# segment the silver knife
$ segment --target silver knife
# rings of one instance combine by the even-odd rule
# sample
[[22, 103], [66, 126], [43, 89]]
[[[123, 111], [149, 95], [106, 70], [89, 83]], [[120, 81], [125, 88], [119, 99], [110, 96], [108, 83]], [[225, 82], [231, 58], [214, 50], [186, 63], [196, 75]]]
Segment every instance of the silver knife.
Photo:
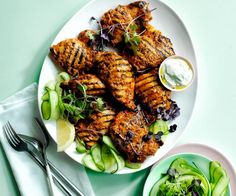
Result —
[[[51, 162], [49, 162], [50, 166], [55, 173], [66, 182], [71, 189], [77, 193], [77, 195], [81, 196], [85, 196], [84, 195], [73, 183], [58, 170]], [[34, 118], [39, 127], [40, 127], [47, 137], [49, 138], [48, 132], [46, 128], [42, 122], [36, 117]]]
[[[55, 181], [55, 182], [60, 189], [68, 196], [73, 196], [73, 195], [70, 190], [66, 187], [60, 178], [56, 176], [54, 171], [52, 171], [52, 176]], [[32, 151], [32, 154], [30, 154], [31, 158], [42, 168], [44, 172], [46, 172], [46, 168], [43, 162], [38, 156], [38, 154], [36, 154], [36, 153]]]

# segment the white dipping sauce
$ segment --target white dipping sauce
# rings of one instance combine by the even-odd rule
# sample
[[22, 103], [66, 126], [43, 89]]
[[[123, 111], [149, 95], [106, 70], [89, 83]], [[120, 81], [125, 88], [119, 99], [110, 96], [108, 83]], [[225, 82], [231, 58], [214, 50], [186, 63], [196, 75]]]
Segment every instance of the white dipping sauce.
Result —
[[177, 88], [186, 87], [191, 81], [193, 77], [193, 71], [188, 63], [182, 59], [176, 58], [170, 58], [163, 62], [162, 73], [166, 83], [171, 87], [173, 88]]

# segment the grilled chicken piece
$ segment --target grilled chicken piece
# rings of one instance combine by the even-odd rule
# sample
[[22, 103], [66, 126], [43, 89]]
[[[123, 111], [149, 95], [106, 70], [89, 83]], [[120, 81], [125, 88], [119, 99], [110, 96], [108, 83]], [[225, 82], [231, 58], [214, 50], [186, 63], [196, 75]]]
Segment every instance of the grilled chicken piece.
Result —
[[128, 61], [123, 58], [116, 53], [114, 52], [100, 52], [96, 57], [96, 63], [97, 67], [98, 75], [110, 90], [115, 99], [127, 107], [131, 109], [135, 109], [134, 98], [134, 76], [131, 65], [128, 62]]
[[103, 29], [108, 31], [111, 41], [111, 45], [115, 46], [123, 41], [124, 37], [124, 33], [129, 24], [136, 24], [138, 28], [137, 29], [137, 33], [139, 33], [144, 30], [147, 25], [147, 24], [152, 18], [148, 3], [144, 1], [138, 1], [127, 5], [120, 5], [115, 8], [110, 10], [103, 15], [101, 20], [101, 24]]
[[139, 45], [137, 47], [137, 52], [134, 56], [134, 54], [129, 54], [131, 53], [126, 51], [125, 55], [128, 60], [138, 71], [154, 67], [154, 68], [159, 66], [166, 58], [175, 54], [173, 48], [172, 44], [170, 39], [162, 35], [160, 31], [154, 29], [153, 27], [149, 26], [147, 31], [141, 37], [141, 41]]
[[149, 139], [144, 139], [148, 137], [148, 129], [145, 123], [141, 114], [129, 111], [121, 111], [121, 112], [117, 114], [113, 123], [111, 124], [109, 132], [112, 140], [115, 145], [119, 151], [125, 154], [130, 162], [143, 162], [146, 158], [147, 156], [155, 154], [155, 153], [159, 147], [159, 143], [155, 140], [154, 136], [149, 137]]
[[76, 137], [77, 137], [82, 140], [85, 144], [86, 149], [91, 149], [92, 146], [96, 144], [99, 140], [101, 136], [97, 131], [89, 129], [76, 127]]
[[98, 142], [98, 141], [102, 136], [108, 132], [109, 127], [111, 123], [115, 117], [115, 112], [113, 109], [109, 108], [108, 108], [101, 112], [98, 112], [94, 113], [85, 121], [79, 121], [76, 125], [75, 127], [77, 136], [85, 142], [87, 150], [88, 149], [90, 149], [94, 144]]
[[135, 92], [138, 96], [140, 100], [150, 111], [155, 113], [156, 109], [160, 107], [164, 108], [167, 110], [170, 108], [171, 104], [171, 91], [167, 90], [161, 83], [159, 80], [157, 70], [153, 70], [149, 72], [141, 75], [136, 78], [135, 83]]
[[114, 111], [110, 109], [103, 110], [105, 111], [95, 113], [90, 116], [90, 121], [91, 121], [88, 126], [89, 129], [93, 129], [96, 130], [103, 135], [105, 135], [108, 131], [109, 127], [111, 123], [115, 117], [115, 111]]
[[77, 86], [79, 85], [77, 84], [82, 84], [86, 86], [87, 87], [86, 92], [89, 95], [98, 96], [103, 94], [106, 92], [106, 88], [105, 86], [97, 76], [92, 74], [82, 74], [84, 75], [80, 75], [76, 78], [72, 79], [67, 82], [63, 83], [63, 88], [71, 89], [75, 94], [80, 95], [81, 93]]
[[68, 73], [73, 76], [77, 75], [77, 74], [88, 70], [92, 67], [93, 63], [94, 53], [89, 48], [88, 49], [84, 43], [77, 39], [67, 39], [63, 41], [62, 41], [56, 45], [53, 45], [50, 49], [51, 54], [52, 58], [60, 68]]

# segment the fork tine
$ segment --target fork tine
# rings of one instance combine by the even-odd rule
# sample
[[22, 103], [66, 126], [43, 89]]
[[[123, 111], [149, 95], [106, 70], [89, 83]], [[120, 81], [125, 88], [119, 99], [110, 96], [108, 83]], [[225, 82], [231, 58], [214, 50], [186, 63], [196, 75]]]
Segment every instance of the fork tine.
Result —
[[16, 144], [15, 143], [11, 138], [8, 132], [8, 128], [7, 128], [6, 124], [3, 126], [4, 134], [9, 144], [15, 149], [16, 149]]
[[14, 141], [14, 142], [17, 146], [20, 142], [20, 140], [16, 137], [15, 136], [16, 134], [12, 127], [11, 127], [9, 122], [7, 122], [6, 125], [8, 134], [12, 141]]
[[23, 141], [21, 139], [17, 134], [11, 125], [9, 121], [7, 121], [7, 123], [11, 132], [11, 133], [16, 140], [18, 140], [18, 142], [19, 142]]
[[16, 141], [15, 138], [12, 136], [11, 131], [8, 125], [6, 123], [5, 125], [6, 133], [8, 137], [12, 142], [12, 144], [13, 142], [16, 146], [18, 143], [17, 139]]

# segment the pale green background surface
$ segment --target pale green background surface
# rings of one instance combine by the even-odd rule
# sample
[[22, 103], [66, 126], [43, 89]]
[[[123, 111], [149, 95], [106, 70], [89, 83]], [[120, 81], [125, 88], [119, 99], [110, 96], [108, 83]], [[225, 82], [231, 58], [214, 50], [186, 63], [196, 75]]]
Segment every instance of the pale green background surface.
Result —
[[[235, 151], [236, 147], [236, 89], [235, 85], [236, 77], [236, 63], [235, 59], [236, 49], [236, 0], [164, 0], [165, 3], [175, 10], [184, 22], [191, 36], [196, 52], [199, 71], [199, 86], [198, 97], [194, 114], [185, 134], [181, 139], [179, 143], [196, 142], [207, 144], [217, 148], [229, 158], [234, 166], [236, 166], [236, 155]], [[87, 2], [86, 0], [0, 0], [0, 100], [1, 100], [35, 81], [38, 81], [39, 74], [44, 58], [48, 52], [48, 48], [56, 35], [64, 24], [81, 6]], [[114, 175], [99, 174], [89, 171], [88, 173], [95, 192], [97, 196], [104, 195], [141, 195], [144, 182], [149, 170], [145, 170], [134, 174], [118, 176]], [[18, 195], [17, 188], [11, 175], [10, 170], [2, 151], [0, 149], [0, 195], [8, 196]]]

